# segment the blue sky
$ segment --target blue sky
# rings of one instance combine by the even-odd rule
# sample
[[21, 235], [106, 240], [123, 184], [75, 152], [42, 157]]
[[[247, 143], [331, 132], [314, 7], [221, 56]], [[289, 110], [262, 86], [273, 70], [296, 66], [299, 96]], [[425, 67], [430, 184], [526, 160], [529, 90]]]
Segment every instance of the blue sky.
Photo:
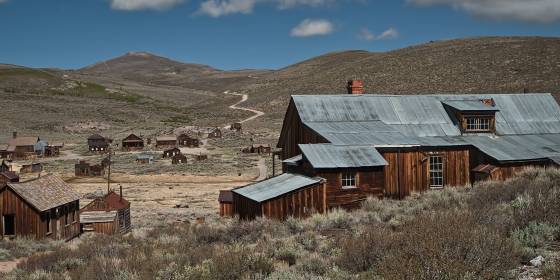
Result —
[[77, 68], [124, 54], [130, 51], [146, 51], [181, 61], [207, 64], [222, 69], [266, 68], [277, 69], [327, 52], [356, 49], [375, 51], [385, 51], [430, 41], [465, 37], [503, 35], [560, 36], [560, 0], [300, 0], [0, 0], [0, 62], [35, 67]]

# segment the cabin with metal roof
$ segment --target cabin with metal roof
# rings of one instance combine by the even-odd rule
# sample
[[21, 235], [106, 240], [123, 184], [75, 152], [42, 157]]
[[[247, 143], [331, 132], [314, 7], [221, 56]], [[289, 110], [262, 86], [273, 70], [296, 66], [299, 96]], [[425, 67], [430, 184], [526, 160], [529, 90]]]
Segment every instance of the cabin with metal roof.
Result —
[[233, 213], [243, 219], [253, 219], [259, 216], [283, 220], [291, 216], [296, 217], [306, 217], [316, 213], [324, 213], [327, 209], [325, 180], [322, 178], [311, 178], [303, 175], [286, 173], [267, 180], [232, 190]]
[[156, 137], [156, 147], [161, 149], [164, 148], [173, 148], [177, 147], [177, 137], [174, 135], [162, 135], [164, 136], [160, 136]]
[[80, 210], [80, 219], [81, 227], [83, 232], [92, 232], [108, 234], [110, 235], [119, 233], [122, 234], [129, 232], [131, 229], [130, 203], [123, 196], [122, 191], [122, 187], [120, 187], [120, 195], [113, 191], [111, 191], [105, 195], [98, 196], [92, 201]]
[[[284, 172], [293, 172], [326, 178], [328, 186], [339, 190], [328, 199], [332, 203], [332, 197], [350, 197], [353, 189], [344, 188], [347, 182], [359, 182], [354, 184], [360, 190], [363, 183], [374, 186], [388, 197], [402, 198], [412, 193], [458, 185], [467, 185], [485, 176], [479, 176], [487, 171], [492, 174], [492, 178], [507, 179], [528, 166], [540, 166], [557, 165], [560, 158], [560, 107], [551, 94], [479, 94], [457, 95], [376, 95], [360, 94], [338, 95], [298, 95], [292, 96], [285, 118], [278, 145], [282, 150]], [[375, 161], [381, 158], [385, 159], [379, 176], [366, 177], [348, 163], [359, 165], [363, 161]], [[358, 196], [340, 203], [330, 204], [331, 207], [345, 207], [359, 202]], [[330, 177], [320, 172], [326, 166], [332, 166], [332, 170], [338, 170], [338, 175]], [[371, 154], [352, 153], [344, 150], [359, 148]], [[483, 168], [490, 165], [491, 169]]]
[[80, 233], [79, 220], [79, 200], [81, 195], [75, 191], [59, 177], [52, 175], [48, 175], [24, 182], [9, 182], [0, 188], [0, 233], [2, 238], [30, 236], [37, 239], [49, 238], [67, 240], [77, 237]]

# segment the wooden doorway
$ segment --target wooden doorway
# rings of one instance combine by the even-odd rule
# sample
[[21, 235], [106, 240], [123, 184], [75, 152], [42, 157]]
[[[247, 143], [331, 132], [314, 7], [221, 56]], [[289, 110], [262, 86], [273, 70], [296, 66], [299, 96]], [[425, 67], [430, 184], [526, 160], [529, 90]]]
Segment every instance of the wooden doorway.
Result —
[[15, 215], [11, 214], [7, 214], [9, 215], [3, 215], [2, 220], [3, 218], [3, 227], [2, 232], [4, 236], [14, 236], [16, 235], [15, 220]]

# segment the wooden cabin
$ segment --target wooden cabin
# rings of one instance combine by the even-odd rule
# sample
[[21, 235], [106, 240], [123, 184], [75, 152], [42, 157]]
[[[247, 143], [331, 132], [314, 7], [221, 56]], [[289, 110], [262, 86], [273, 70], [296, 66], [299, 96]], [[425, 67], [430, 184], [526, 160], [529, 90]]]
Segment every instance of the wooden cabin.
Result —
[[42, 163], [30, 163], [26, 164], [22, 164], [21, 166], [20, 173], [39, 173], [43, 171], [43, 167]]
[[233, 130], [238, 132], [242, 130], [242, 123], [238, 122], [237, 122], [230, 124], [230, 130]]
[[179, 145], [184, 146], [182, 147], [196, 148], [200, 146], [200, 142], [198, 138], [194, 137], [192, 137], [186, 133], [183, 133], [177, 137], [177, 142], [178, 140]]
[[94, 134], [90, 136], [89, 136], [87, 140], [88, 146], [89, 151], [93, 153], [102, 153], [107, 152], [112, 142], [112, 139], [102, 136], [98, 134]]
[[99, 164], [92, 164], [83, 160], [80, 160], [79, 163], [75, 164], [75, 176], [80, 177], [101, 177], [105, 175], [106, 164], [105, 161], [101, 161], [103, 162]]
[[57, 176], [51, 175], [47, 175], [39, 178], [24, 182], [10, 182], [0, 188], [0, 214], [1, 218], [0, 223], [1, 232], [0, 233], [2, 238], [31, 236], [37, 239], [49, 238], [56, 239], [69, 240], [80, 235], [79, 218], [79, 204], [80, 194], [72, 190], [72, 187], [67, 184]]
[[230, 217], [234, 215], [233, 212], [233, 198], [232, 191], [230, 190], [220, 190], [218, 200], [220, 207], [220, 216], [225, 217]]
[[248, 148], [249, 153], [266, 154], [271, 154], [272, 152], [271, 146], [268, 144], [253, 144]]
[[94, 200], [80, 210], [80, 223], [83, 232], [93, 232], [107, 234], [123, 234], [129, 232], [131, 228], [130, 202], [123, 198], [122, 193], [122, 186], [120, 189], [120, 195], [112, 191], [105, 195], [94, 199]]
[[162, 136], [156, 137], [156, 147], [161, 149], [166, 148], [173, 148], [177, 147], [177, 137], [174, 135], [165, 135], [167, 136]]
[[220, 128], [211, 128], [213, 129], [209, 129], [207, 138], [208, 137], [210, 139], [218, 139], [222, 138], [222, 130], [221, 132]]
[[137, 154], [136, 162], [140, 164], [152, 164], [154, 160], [154, 156], [149, 154], [139, 154], [138, 156]]
[[40, 140], [40, 138], [36, 136], [18, 136], [16, 131], [15, 133], [14, 131], [12, 139], [9, 140], [5, 152], [6, 158], [17, 160], [31, 159], [36, 158], [36, 153], [35, 146]]
[[279, 176], [271, 178], [265, 181], [232, 190], [233, 213], [243, 219], [253, 219], [259, 216], [283, 220], [291, 216], [300, 218], [309, 216], [315, 213], [324, 213], [327, 209], [327, 190], [323, 178], [310, 178], [302, 175], [285, 173]]
[[208, 159], [208, 155], [206, 154], [198, 154], [200, 155], [195, 155], [195, 159], [198, 161], [206, 160]]
[[[513, 176], [527, 167], [560, 165], [560, 107], [551, 94], [508, 94], [430, 95], [368, 95], [355, 88], [361, 85], [352, 83], [348, 95], [293, 95], [287, 110], [278, 144], [285, 174], [298, 174], [309, 177], [320, 177], [325, 179], [327, 209], [336, 207], [355, 208], [368, 196], [384, 197], [401, 199], [413, 193], [441, 189], [454, 186], [472, 185], [476, 181], [489, 179], [504, 180]], [[259, 184], [275, 187], [274, 181], [265, 180]], [[244, 204], [255, 212], [254, 204]], [[236, 206], [234, 198], [234, 210], [244, 206]], [[244, 209], [235, 211], [251, 211]]]
[[187, 157], [183, 154], [180, 153], [175, 155], [170, 159], [172, 159], [172, 163], [173, 165], [180, 164], [187, 164]]
[[55, 157], [60, 155], [60, 150], [64, 147], [64, 143], [59, 141], [55, 142], [48, 143], [47, 148], [46, 146], [44, 155], [47, 157]]
[[169, 158], [174, 156], [177, 155], [181, 154], [181, 152], [179, 148], [173, 147], [175, 148], [168, 149], [163, 152], [162, 157], [165, 158]]
[[122, 142], [122, 149], [126, 151], [130, 151], [141, 150], [144, 148], [144, 140], [140, 137], [139, 137], [134, 134], [130, 134], [130, 135], [123, 139]]

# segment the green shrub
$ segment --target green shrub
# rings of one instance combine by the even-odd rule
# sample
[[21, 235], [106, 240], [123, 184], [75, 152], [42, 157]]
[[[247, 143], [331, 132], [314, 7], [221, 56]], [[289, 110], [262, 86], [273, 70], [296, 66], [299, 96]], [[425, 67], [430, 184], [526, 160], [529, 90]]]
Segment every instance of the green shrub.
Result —
[[534, 249], [543, 247], [549, 242], [554, 241], [555, 237], [559, 230], [558, 227], [551, 226], [545, 223], [531, 222], [527, 227], [513, 231], [511, 235], [514, 240], [524, 247], [526, 247]]

